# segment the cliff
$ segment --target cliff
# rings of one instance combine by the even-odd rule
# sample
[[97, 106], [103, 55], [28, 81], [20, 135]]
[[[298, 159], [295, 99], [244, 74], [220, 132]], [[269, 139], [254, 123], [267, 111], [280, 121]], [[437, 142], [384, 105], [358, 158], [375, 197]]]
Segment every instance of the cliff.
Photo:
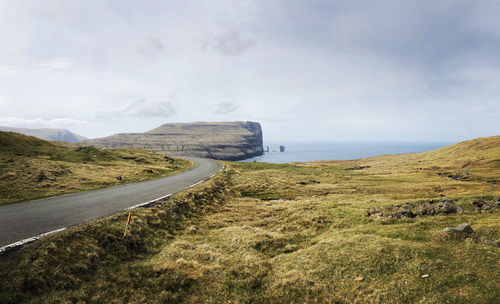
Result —
[[239, 160], [261, 155], [263, 154], [262, 136], [262, 132], [260, 124], [255, 122], [198, 122], [194, 123], [178, 123], [166, 124], [144, 133], [125, 133], [117, 134], [107, 137], [83, 141], [82, 143], [104, 148], [145, 148], [153, 151], [162, 152], [174, 156], [192, 156], [226, 160]]
[[24, 128], [4, 127], [0, 126], [0, 131], [9, 132], [13, 132], [36, 137], [45, 140], [53, 141], [70, 142], [75, 142], [86, 139], [85, 137], [81, 136], [70, 131], [66, 129], [54, 129], [46, 128], [36, 129]]

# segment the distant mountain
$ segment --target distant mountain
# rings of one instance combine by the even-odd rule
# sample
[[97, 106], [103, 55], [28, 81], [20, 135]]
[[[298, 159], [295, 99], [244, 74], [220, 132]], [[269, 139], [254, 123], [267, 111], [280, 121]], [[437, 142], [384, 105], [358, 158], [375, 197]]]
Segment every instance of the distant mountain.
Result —
[[66, 129], [54, 129], [46, 128], [36, 129], [24, 128], [4, 127], [0, 126], [0, 131], [9, 132], [14, 132], [36, 137], [45, 140], [67, 142], [74, 142], [81, 141], [87, 138], [74, 133]]
[[165, 153], [174, 156], [191, 156], [202, 157], [226, 160], [239, 160], [261, 155], [263, 154], [262, 137], [262, 130], [260, 124], [256, 122], [247, 122], [240, 121], [236, 122], [206, 122], [166, 124], [144, 133], [125, 133], [117, 134], [107, 137], [82, 141], [82, 143], [104, 148], [142, 148]]

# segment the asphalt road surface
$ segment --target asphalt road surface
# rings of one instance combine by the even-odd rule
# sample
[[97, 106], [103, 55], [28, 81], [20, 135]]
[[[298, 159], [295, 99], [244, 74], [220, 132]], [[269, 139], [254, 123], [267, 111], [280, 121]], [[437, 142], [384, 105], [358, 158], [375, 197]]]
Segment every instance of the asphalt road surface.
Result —
[[110, 215], [128, 208], [182, 191], [213, 176], [223, 168], [222, 164], [214, 160], [197, 158], [188, 158], [197, 164], [193, 169], [177, 174], [152, 180], [92, 191], [47, 198], [0, 206], [0, 248], [33, 237], [56, 230], [83, 223]]

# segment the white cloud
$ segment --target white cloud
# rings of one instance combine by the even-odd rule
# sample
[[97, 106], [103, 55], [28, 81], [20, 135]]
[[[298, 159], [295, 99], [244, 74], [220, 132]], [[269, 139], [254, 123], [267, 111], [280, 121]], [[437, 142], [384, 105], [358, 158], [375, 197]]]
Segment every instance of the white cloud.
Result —
[[223, 101], [214, 105], [215, 107], [214, 114], [221, 115], [227, 115], [235, 111], [240, 107], [234, 103], [225, 101]]
[[[146, 130], [162, 123], [207, 120], [257, 120], [261, 122], [267, 139], [320, 140], [337, 139], [378, 140], [388, 131], [393, 139], [450, 139], [492, 135], [500, 129], [497, 120], [490, 118], [498, 112], [500, 57], [500, 23], [496, 13], [500, 4], [492, 2], [434, 1], [326, 1], [316, 4], [305, 1], [195, 1], [115, 1], [26, 1], [0, 0], [0, 113], [11, 124], [47, 125], [64, 124], [47, 118], [64, 117], [90, 121], [74, 127], [75, 131], [90, 137], [104, 136], [113, 133]], [[434, 121], [449, 127], [449, 132], [436, 125]], [[176, 92], [176, 99], [162, 98]], [[157, 95], [160, 99], [143, 98]]]
[[176, 115], [176, 110], [173, 106], [172, 102], [164, 100], [158, 99], [152, 99], [140, 98], [138, 99], [130, 100], [123, 106], [119, 108], [112, 112], [113, 113], [122, 114], [120, 115], [139, 117], [145, 118], [152, 117], [170, 117]]
[[248, 51], [252, 47], [256, 44], [256, 40], [249, 35], [245, 33], [239, 28], [229, 28], [207, 36], [201, 45], [206, 49], [210, 49], [215, 50], [220, 53], [224, 55], [231, 56], [241, 55]]
[[44, 118], [31, 118], [33, 119], [18, 117], [0, 117], [0, 125], [4, 126], [15, 127], [38, 128], [64, 128], [77, 125], [83, 125], [89, 123], [85, 120], [79, 120], [68, 118], [42, 119]]
[[5, 77], [14, 77], [19, 73], [19, 69], [11, 67], [4, 66], [0, 66], [0, 77], [4, 76]]
[[41, 67], [50, 70], [67, 70], [71, 68], [72, 68], [72, 63], [69, 61], [65, 59], [59, 58], [55, 58], [57, 59], [53, 59], [42, 62], [37, 65]]

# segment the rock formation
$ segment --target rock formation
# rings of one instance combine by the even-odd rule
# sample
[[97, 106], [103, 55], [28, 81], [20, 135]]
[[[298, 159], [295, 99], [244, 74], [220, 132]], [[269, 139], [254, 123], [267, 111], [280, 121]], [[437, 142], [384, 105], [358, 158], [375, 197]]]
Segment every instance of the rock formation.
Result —
[[[440, 200], [433, 200], [413, 202], [408, 202], [404, 204], [391, 205], [380, 207], [375, 206], [370, 208], [366, 211], [367, 216], [377, 218], [375, 219], [409, 218], [442, 215], [446, 215], [456, 213], [462, 213], [465, 211], [460, 207], [455, 205], [454, 200], [446, 197], [444, 197]], [[472, 211], [479, 212], [495, 209], [500, 209], [500, 197], [495, 197], [491, 202], [482, 199], [476, 198], [472, 201], [472, 205], [476, 208]]]
[[260, 124], [255, 122], [199, 122], [195, 123], [178, 123], [166, 124], [144, 133], [128, 133], [116, 134], [108, 137], [83, 141], [82, 143], [105, 148], [143, 148], [168, 154], [174, 156], [191, 156], [211, 158], [225, 160], [240, 160], [262, 155], [263, 153], [262, 132]]
[[70, 131], [66, 129], [52, 129], [48, 128], [36, 129], [24, 128], [4, 127], [0, 126], [0, 131], [20, 133], [25, 135], [32, 136], [45, 140], [53, 141], [70, 142], [75, 142], [86, 139], [85, 137], [81, 136]]

